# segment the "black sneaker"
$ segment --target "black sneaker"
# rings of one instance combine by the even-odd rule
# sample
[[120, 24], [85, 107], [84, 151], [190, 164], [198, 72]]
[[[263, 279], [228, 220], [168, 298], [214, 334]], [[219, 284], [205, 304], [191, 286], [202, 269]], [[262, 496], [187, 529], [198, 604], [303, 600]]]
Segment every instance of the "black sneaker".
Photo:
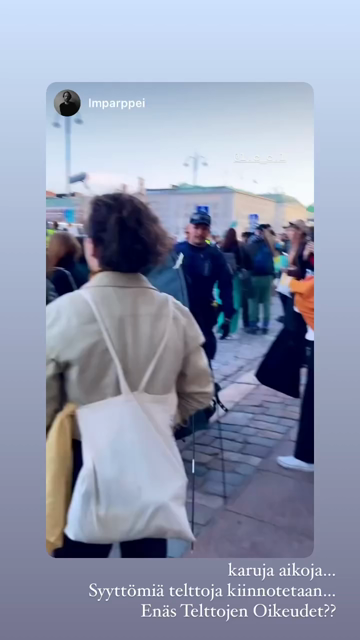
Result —
[[268, 328], [265, 328], [265, 327], [261, 329], [261, 333], [264, 335], [268, 334]]

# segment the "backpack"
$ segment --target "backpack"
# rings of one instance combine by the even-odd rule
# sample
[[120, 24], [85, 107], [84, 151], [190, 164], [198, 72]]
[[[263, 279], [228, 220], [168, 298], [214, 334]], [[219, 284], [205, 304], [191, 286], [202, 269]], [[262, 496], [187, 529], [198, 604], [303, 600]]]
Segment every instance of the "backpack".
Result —
[[162, 292], [172, 296], [186, 307], [188, 308], [189, 306], [187, 290], [184, 275], [181, 266], [181, 258], [174, 253], [171, 253], [162, 265], [158, 266], [148, 273], [145, 274], [152, 285]]
[[186, 510], [187, 479], [183, 463], [172, 432], [172, 427], [177, 407], [177, 396], [175, 387], [168, 395], [150, 395], [144, 390], [157, 362], [167, 345], [172, 320], [173, 306], [172, 299], [168, 296], [169, 310], [167, 328], [156, 354], [149, 366], [138, 389], [134, 392], [130, 390], [110, 337], [89, 291], [81, 289], [80, 294], [86, 299], [93, 311], [117, 370], [122, 395], [100, 401], [78, 408], [76, 414], [82, 440], [83, 464], [76, 482], [67, 516], [66, 534], [71, 540], [96, 544], [109, 544], [146, 538], [174, 538], [194, 542]]
[[235, 256], [233, 252], [224, 252], [223, 254], [228, 266], [231, 273], [233, 276], [237, 271], [237, 265]]
[[265, 242], [260, 242], [254, 257], [253, 260], [253, 274], [261, 276], [262, 275], [272, 275], [274, 271], [274, 267], [273, 256], [271, 251]]

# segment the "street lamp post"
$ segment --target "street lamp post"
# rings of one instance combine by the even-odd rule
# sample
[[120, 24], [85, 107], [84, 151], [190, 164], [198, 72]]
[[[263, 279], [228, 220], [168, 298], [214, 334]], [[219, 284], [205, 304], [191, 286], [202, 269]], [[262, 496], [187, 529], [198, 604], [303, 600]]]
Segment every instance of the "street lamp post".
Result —
[[[64, 117], [65, 147], [65, 170], [66, 192], [69, 196], [71, 192], [70, 182], [71, 170], [71, 137], [72, 129], [71, 124], [72, 116]], [[79, 125], [84, 124], [80, 116], [79, 116], [74, 119], [75, 123]], [[61, 128], [61, 124], [57, 121], [53, 121], [53, 126], [56, 128]]]
[[193, 185], [196, 186], [197, 182], [198, 171], [200, 163], [204, 166], [208, 166], [206, 159], [202, 156], [196, 153], [195, 152], [194, 156], [190, 156], [185, 160], [184, 165], [188, 167], [192, 162], [193, 172]]

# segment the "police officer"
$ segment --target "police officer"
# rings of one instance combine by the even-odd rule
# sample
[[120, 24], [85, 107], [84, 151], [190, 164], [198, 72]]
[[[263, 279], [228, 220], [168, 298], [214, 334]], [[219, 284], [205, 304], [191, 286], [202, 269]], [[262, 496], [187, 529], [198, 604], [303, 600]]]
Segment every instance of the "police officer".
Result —
[[188, 240], [177, 244], [175, 248], [178, 255], [182, 257], [182, 267], [187, 286], [190, 310], [197, 321], [205, 337], [204, 349], [209, 361], [214, 359], [216, 351], [216, 340], [213, 329], [217, 321], [218, 311], [213, 293], [215, 284], [218, 283], [225, 320], [225, 326], [224, 331], [228, 333], [231, 319], [234, 312], [232, 292], [232, 278], [230, 270], [222, 253], [216, 246], [208, 243], [210, 233], [211, 221], [210, 215], [203, 211], [198, 211], [192, 215], [188, 229]]

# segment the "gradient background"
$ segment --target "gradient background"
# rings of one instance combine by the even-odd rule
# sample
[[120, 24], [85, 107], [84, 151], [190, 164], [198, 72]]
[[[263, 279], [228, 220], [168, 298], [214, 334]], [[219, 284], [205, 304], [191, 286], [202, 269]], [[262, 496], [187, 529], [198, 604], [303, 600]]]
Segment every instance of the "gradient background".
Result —
[[[8, 8], [0, 45], [3, 50], [1, 175], [2, 179], [1, 308], [0, 354], [1, 396], [0, 499], [1, 503], [0, 634], [8, 640], [32, 637], [56, 640], [67, 638], [148, 637], [181, 639], [185, 637], [229, 638], [248, 637], [289, 638], [354, 638], [358, 636], [359, 514], [359, 401], [358, 382], [359, 336], [359, 148], [358, 21], [348, 0], [336, 7], [304, 1], [299, 7], [281, 1], [239, 6], [224, 0], [220, 6], [184, 1], [178, 5], [155, 1], [121, 8], [105, 0], [94, 9], [88, 3], [47, 5], [36, 0], [28, 6], [23, 2]], [[68, 85], [81, 81], [185, 81], [307, 82], [313, 86], [315, 98], [315, 193], [317, 238], [316, 339], [316, 497], [315, 548], [313, 556], [298, 565], [318, 564], [337, 577], [320, 580], [337, 606], [335, 617], [323, 619], [241, 619], [225, 623], [219, 619], [140, 619], [139, 600], [96, 602], [87, 595], [91, 581], [101, 586], [165, 584], [227, 584], [227, 563], [223, 560], [106, 561], [74, 560], [57, 562], [45, 552], [45, 331], [44, 294], [45, 147], [46, 89], [54, 80]], [[236, 561], [236, 565], [255, 566], [262, 561]], [[297, 586], [307, 582], [298, 578]]]

